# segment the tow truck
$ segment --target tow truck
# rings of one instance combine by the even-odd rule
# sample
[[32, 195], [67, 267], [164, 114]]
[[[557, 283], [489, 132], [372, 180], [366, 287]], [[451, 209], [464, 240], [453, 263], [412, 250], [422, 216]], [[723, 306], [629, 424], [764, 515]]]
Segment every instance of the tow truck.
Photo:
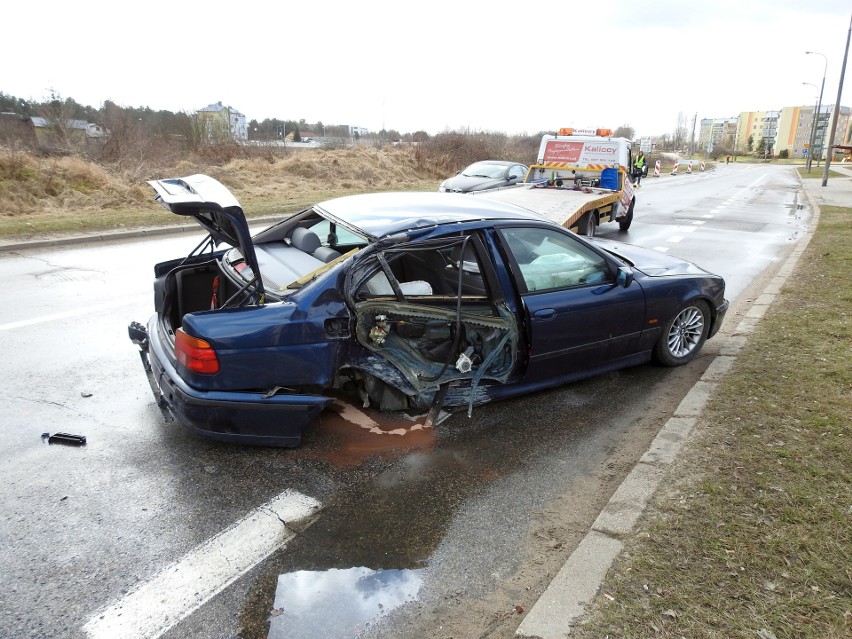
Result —
[[631, 141], [625, 138], [613, 137], [611, 129], [585, 129], [563, 128], [555, 134], [543, 134], [536, 163], [530, 167], [524, 182], [506, 188], [480, 192], [475, 195], [517, 205], [537, 213], [579, 234], [593, 237], [599, 224], [611, 221], [617, 222], [621, 231], [626, 231], [632, 223], [636, 199], [631, 174], [632, 160]]

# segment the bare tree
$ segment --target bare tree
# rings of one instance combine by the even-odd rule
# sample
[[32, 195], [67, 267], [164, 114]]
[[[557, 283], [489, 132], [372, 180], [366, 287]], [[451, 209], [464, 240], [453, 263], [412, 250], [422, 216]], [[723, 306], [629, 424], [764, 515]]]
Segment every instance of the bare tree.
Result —
[[688, 132], [686, 124], [686, 118], [682, 112], [679, 112], [678, 115], [676, 127], [672, 137], [672, 142], [673, 150], [678, 151], [685, 147], [688, 139]]
[[40, 110], [42, 116], [47, 122], [47, 131], [44, 144], [46, 150], [70, 153], [74, 148], [72, 141], [70, 124], [75, 114], [75, 103], [72, 99], [64, 100], [59, 93], [51, 89], [49, 95], [49, 100]]
[[635, 131], [633, 127], [626, 123], [618, 127], [614, 132], [614, 137], [621, 137], [630, 140], [634, 140]]

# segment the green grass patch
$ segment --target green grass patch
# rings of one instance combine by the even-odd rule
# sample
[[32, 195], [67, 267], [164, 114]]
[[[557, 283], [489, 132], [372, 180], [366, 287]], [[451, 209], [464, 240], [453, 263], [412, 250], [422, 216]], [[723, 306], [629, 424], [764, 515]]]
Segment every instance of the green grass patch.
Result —
[[[822, 180], [824, 175], [824, 166], [817, 167], [816, 165], [812, 165], [810, 174], [804, 166], [802, 166], [797, 168], [799, 175], [802, 179], [817, 179]], [[829, 167], [829, 179], [852, 179], [849, 175], [835, 171]]]
[[852, 223], [851, 208], [822, 207], [820, 223], [796, 270], [712, 398], [695, 431], [695, 437], [644, 517], [608, 576], [586, 620], [572, 632], [572, 638], [718, 638], [837, 639], [849, 637], [852, 626], [852, 461], [850, 434], [852, 414], [852, 326]]

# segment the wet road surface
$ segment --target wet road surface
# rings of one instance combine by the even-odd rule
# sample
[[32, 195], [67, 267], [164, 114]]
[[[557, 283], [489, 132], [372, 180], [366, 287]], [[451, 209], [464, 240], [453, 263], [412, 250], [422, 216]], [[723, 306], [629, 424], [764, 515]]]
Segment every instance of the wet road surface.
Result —
[[[166, 637], [365, 636], [466, 636], [465, 629], [498, 636], [503, 625], [511, 631], [515, 606], [528, 609], [547, 582], [704, 367], [714, 344], [693, 364], [677, 371], [643, 366], [556, 389], [455, 414], [433, 428], [423, 428], [423, 415], [383, 415], [343, 402], [323, 414], [297, 450], [262, 449], [207, 442], [161, 419], [125, 329], [130, 320], [144, 321], [150, 313], [152, 264], [185, 253], [198, 239], [184, 236], [0, 254], [0, 269], [14, 286], [4, 291], [0, 343], [6, 400], [0, 408], [4, 432], [0, 525], [0, 625], [15, 637], [87, 637], [86, 625], [259, 508], [289, 490], [321, 504], [312, 515], [284, 526], [293, 536], [206, 600], [200, 596], [193, 614], [160, 624]], [[643, 180], [635, 223], [626, 235], [604, 224], [599, 234], [682, 255], [727, 277], [729, 298], [747, 296], [749, 283], [793, 243], [808, 214], [800, 209], [793, 169], [730, 166], [713, 174], [684, 176], [676, 182]], [[60, 446], [42, 441], [42, 432], [86, 434], [86, 446]]]

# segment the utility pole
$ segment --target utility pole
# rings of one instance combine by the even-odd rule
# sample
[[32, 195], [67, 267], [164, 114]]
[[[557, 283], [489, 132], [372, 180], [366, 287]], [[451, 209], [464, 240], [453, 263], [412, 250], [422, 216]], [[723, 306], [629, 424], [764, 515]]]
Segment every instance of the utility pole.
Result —
[[830, 164], [833, 151], [834, 137], [840, 112], [840, 104], [842, 93], [843, 83], [849, 51], [850, 41], [852, 38], [852, 16], [851, 14], [849, 30], [847, 36], [847, 41], [840, 77], [838, 89], [837, 99], [834, 106], [834, 115], [829, 136], [828, 151], [825, 163], [822, 184], [824, 188], [827, 184]]
[[697, 112], [696, 112], [693, 119], [692, 131], [690, 140], [689, 155], [691, 160], [693, 158], [694, 150], [695, 129], [697, 120]]

